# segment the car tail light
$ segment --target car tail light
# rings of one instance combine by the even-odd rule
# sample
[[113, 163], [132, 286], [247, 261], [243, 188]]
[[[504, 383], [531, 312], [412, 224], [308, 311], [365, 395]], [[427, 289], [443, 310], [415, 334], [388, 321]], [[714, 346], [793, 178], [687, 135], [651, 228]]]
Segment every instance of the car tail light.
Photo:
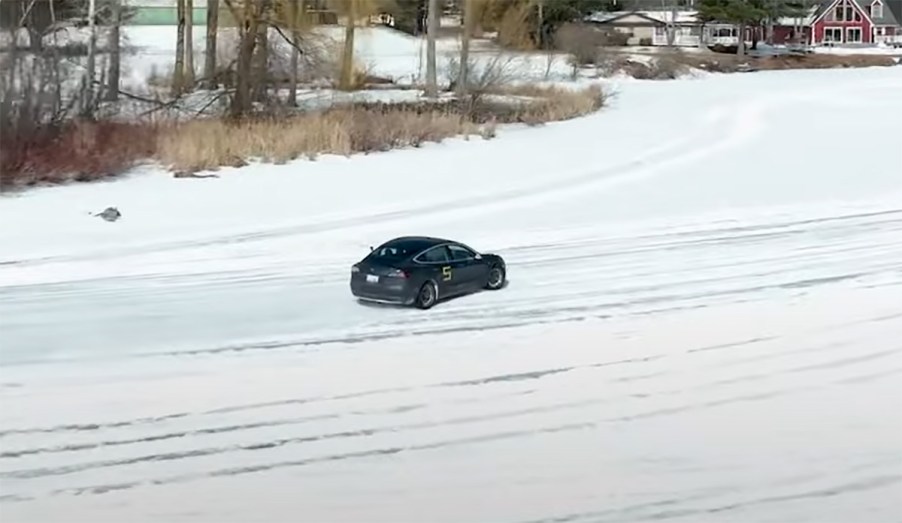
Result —
[[398, 269], [394, 270], [388, 274], [388, 276], [393, 277], [401, 278], [405, 279], [409, 277], [408, 273], [406, 271]]

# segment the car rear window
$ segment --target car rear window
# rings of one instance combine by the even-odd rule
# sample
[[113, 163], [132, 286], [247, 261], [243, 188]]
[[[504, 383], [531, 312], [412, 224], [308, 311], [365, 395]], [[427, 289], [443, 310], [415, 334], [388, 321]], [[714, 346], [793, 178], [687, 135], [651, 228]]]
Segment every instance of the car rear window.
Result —
[[385, 259], [400, 260], [414, 255], [429, 247], [430, 243], [413, 240], [404, 240], [395, 242], [389, 242], [378, 247], [371, 253], [371, 257], [377, 259]]

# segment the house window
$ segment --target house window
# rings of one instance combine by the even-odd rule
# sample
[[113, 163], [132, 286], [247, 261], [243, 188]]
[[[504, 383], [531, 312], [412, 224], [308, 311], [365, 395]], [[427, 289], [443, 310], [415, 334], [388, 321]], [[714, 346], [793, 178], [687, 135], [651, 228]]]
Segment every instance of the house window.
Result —
[[828, 27], [824, 29], [824, 35], [823, 40], [826, 42], [842, 42], [842, 32], [843, 34], [842, 28], [838, 27]]
[[845, 1], [835, 7], [832, 13], [828, 13], [827, 21], [852, 22], [850, 21], [861, 21], [861, 13], [853, 6], [851, 2]]
[[862, 32], [861, 28], [855, 27], [850, 27], [846, 29], [846, 41], [849, 43], [862, 43]]
[[869, 6], [870, 12], [870, 16], [873, 18], [883, 18], [883, 3], [875, 2]]
[[717, 38], [729, 38], [737, 36], [737, 31], [735, 27], [715, 27], [711, 29], [711, 36]]

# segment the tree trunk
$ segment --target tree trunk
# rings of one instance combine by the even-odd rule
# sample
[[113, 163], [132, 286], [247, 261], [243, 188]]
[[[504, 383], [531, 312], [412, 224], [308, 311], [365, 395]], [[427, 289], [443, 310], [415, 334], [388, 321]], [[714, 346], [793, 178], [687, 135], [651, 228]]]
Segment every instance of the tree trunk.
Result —
[[29, 35], [29, 41], [30, 49], [32, 53], [37, 54], [41, 53], [43, 49], [42, 33], [29, 24], [29, 25], [26, 29]]
[[189, 89], [193, 90], [195, 79], [194, 59], [193, 50], [193, 0], [186, 0], [185, 35], [185, 84]]
[[292, 36], [291, 65], [290, 80], [288, 100], [289, 105], [297, 107], [297, 88], [299, 75], [300, 45], [300, 36], [299, 25], [303, 22], [305, 14], [305, 0], [289, 0], [289, 20], [291, 24]]
[[110, 29], [110, 36], [109, 40], [110, 50], [108, 77], [108, 84], [105, 95], [106, 100], [111, 101], [117, 100], [119, 96], [120, 80], [120, 32], [122, 13], [121, 4], [121, 0], [111, 0], [112, 20], [112, 25]]
[[473, 7], [472, 0], [463, 0], [463, 27], [461, 36], [460, 68], [457, 88], [459, 97], [463, 97], [468, 91], [469, 59], [470, 43], [473, 21]]
[[767, 22], [765, 38], [766, 43], [771, 46], [774, 45], [775, 27], [775, 22], [773, 18], [769, 18]]
[[90, 33], [89, 37], [87, 62], [86, 81], [84, 92], [85, 98], [83, 102], [82, 111], [83, 116], [89, 117], [93, 117], [94, 109], [94, 82], [96, 70], [96, 26], [95, 22], [96, 14], [96, 4], [95, 0], [89, 0], [88, 14], [89, 18], [89, 29]]
[[698, 47], [700, 49], [707, 49], [706, 40], [706, 27], [704, 23], [699, 26]]
[[185, 39], [185, 0], [177, 0], [177, 16], [178, 20], [176, 53], [174, 71], [172, 81], [172, 89], [173, 95], [180, 95], [184, 90], [184, 78]]
[[219, 16], [219, 0], [207, 0], [206, 50], [205, 51], [204, 76], [207, 89], [216, 89], [218, 85], [216, 77], [218, 20]]
[[668, 46], [672, 47], [675, 45], [677, 25], [676, 26], [677, 16], [677, 7], [675, 3], [671, 8], [671, 21], [667, 31]]
[[251, 103], [251, 79], [252, 61], [257, 39], [257, 19], [250, 6], [245, 6], [241, 22], [238, 58], [236, 68], [236, 88], [231, 107], [231, 113], [233, 117], [239, 117], [245, 115], [249, 111]]
[[435, 99], [438, 97], [436, 54], [436, 41], [439, 23], [438, 0], [429, 0], [427, 17], [427, 54], [426, 93], [427, 97]]
[[745, 56], [745, 35], [746, 23], [740, 23], [738, 32], [737, 55], [740, 56]]
[[348, 4], [344, 43], [341, 61], [341, 68], [339, 82], [339, 89], [346, 90], [351, 90], [353, 87], [353, 77], [354, 71], [353, 67], [354, 51], [354, 40], [357, 11], [356, 6], [357, 0], [347, 0]]
[[537, 25], [538, 29], [537, 34], [537, 43], [539, 49], [545, 49], [545, 42], [544, 33], [545, 29], [544, 14], [544, 8], [545, 0], [538, 0], [537, 11]]
[[269, 75], [268, 60], [269, 55], [268, 36], [268, 24], [260, 23], [257, 28], [256, 60], [254, 78], [256, 80], [253, 91], [253, 99], [261, 103], [265, 100], [267, 92]]

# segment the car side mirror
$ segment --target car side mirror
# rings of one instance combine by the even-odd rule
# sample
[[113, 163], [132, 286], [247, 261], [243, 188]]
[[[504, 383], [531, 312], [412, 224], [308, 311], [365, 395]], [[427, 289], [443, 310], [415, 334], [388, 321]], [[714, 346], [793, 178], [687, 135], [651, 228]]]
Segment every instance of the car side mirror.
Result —
[[369, 248], [371, 252], [374, 251], [374, 247], [373, 246], [369, 246]]

